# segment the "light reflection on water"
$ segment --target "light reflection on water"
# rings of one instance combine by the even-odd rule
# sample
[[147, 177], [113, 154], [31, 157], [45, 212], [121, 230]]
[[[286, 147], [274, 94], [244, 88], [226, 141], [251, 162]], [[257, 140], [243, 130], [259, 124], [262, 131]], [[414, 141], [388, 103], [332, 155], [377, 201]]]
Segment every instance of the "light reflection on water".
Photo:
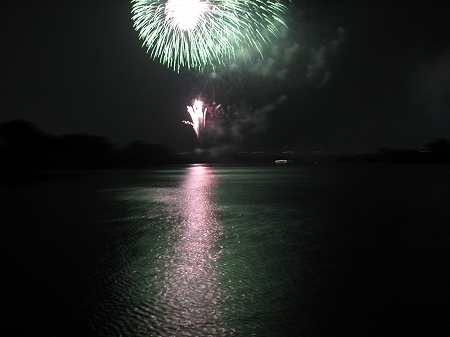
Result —
[[449, 281], [448, 254], [450, 182], [447, 166], [388, 166], [232, 167], [205, 166], [201, 165], [160, 170], [93, 173], [44, 182], [31, 186], [0, 189], [0, 213], [7, 240], [4, 267], [7, 285], [2, 303], [6, 309], [6, 331], [15, 331], [17, 336], [27, 336], [39, 331], [48, 336], [336, 336], [397, 335], [421, 331], [423, 335], [435, 335], [448, 325]]
[[222, 321], [221, 300], [226, 297], [220, 281], [220, 273], [217, 268], [217, 260], [219, 253], [214, 247], [221, 229], [216, 215], [217, 205], [214, 200], [215, 189], [217, 182], [209, 167], [202, 165], [188, 167], [183, 183], [177, 190], [177, 195], [170, 198], [171, 214], [180, 214], [173, 224], [173, 228], [167, 235], [168, 247], [162, 257], [164, 265], [158, 272], [164, 274], [157, 278], [157, 282], [154, 286], [158, 291], [155, 300], [155, 314], [151, 318], [156, 329], [162, 334], [191, 335], [227, 334], [226, 324]]

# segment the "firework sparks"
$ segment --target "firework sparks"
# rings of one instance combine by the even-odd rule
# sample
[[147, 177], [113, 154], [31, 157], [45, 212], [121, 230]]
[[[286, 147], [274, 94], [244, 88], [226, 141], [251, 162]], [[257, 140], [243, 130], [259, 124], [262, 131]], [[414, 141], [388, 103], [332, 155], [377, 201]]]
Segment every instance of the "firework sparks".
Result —
[[288, 9], [277, 0], [268, 1], [258, 0], [132, 0], [132, 11], [135, 29], [139, 32], [139, 36], [151, 57], [172, 68], [177, 71], [183, 68], [203, 70], [205, 66], [223, 64], [235, 58], [237, 51], [252, 50], [262, 55], [264, 46], [270, 44], [271, 39], [279, 34], [279, 26], [284, 24], [281, 15]]
[[177, 27], [182, 30], [186, 31], [194, 28], [203, 15], [208, 9], [209, 4], [205, 1], [185, 0], [168, 0], [165, 7], [165, 19], [172, 27], [176, 29]]
[[200, 100], [195, 100], [192, 106], [187, 106], [187, 110], [191, 116], [192, 122], [187, 121], [183, 121], [183, 122], [192, 126], [197, 136], [198, 139], [200, 134], [200, 129], [206, 125], [206, 114], [207, 108], [203, 108], [203, 102]]

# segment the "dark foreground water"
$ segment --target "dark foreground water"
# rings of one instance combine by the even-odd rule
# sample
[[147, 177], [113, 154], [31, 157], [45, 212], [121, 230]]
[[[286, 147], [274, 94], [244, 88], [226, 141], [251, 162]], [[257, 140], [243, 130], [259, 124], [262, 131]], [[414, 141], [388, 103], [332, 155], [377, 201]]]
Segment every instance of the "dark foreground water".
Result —
[[235, 167], [193, 165], [184, 167], [146, 171], [123, 171], [44, 175], [27, 182], [4, 183], [0, 188], [2, 240], [2, 277], [6, 284], [2, 289], [2, 334], [13, 335], [74, 336], [297, 336], [434, 335], [439, 331], [450, 331], [450, 166], [354, 165]]

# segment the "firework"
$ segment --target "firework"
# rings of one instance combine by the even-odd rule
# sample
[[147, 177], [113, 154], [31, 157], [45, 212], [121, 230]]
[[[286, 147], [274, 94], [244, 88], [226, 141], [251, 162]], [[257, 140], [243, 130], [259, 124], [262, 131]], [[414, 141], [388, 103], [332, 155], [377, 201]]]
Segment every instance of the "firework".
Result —
[[187, 109], [191, 117], [192, 121], [192, 122], [187, 121], [183, 121], [183, 122], [192, 126], [198, 138], [200, 134], [200, 128], [205, 126], [206, 124], [206, 114], [207, 108], [203, 109], [203, 102], [200, 100], [195, 100], [193, 104], [193, 106], [188, 106]]
[[256, 50], [261, 56], [264, 46], [270, 43], [271, 39], [279, 34], [278, 25], [284, 25], [281, 15], [286, 11], [286, 7], [277, 0], [268, 1], [256, 0], [132, 0], [132, 18], [134, 22], [134, 27], [151, 57], [177, 71], [183, 68], [203, 70], [206, 66], [223, 64], [235, 58], [236, 51]]

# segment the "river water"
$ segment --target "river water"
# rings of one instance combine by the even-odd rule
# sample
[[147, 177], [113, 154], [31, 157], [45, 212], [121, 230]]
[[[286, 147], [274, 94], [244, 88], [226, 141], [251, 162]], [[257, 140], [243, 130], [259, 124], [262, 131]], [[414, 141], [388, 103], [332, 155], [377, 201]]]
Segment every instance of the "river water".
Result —
[[82, 336], [331, 336], [392, 335], [416, 333], [431, 334], [449, 328], [450, 306], [450, 166], [393, 165], [227, 166], [197, 164], [185, 166], [143, 171], [49, 173], [24, 182], [6, 183], [0, 187], [3, 251], [3, 277], [6, 281], [2, 297], [6, 325], [2, 328], [11, 335]]

